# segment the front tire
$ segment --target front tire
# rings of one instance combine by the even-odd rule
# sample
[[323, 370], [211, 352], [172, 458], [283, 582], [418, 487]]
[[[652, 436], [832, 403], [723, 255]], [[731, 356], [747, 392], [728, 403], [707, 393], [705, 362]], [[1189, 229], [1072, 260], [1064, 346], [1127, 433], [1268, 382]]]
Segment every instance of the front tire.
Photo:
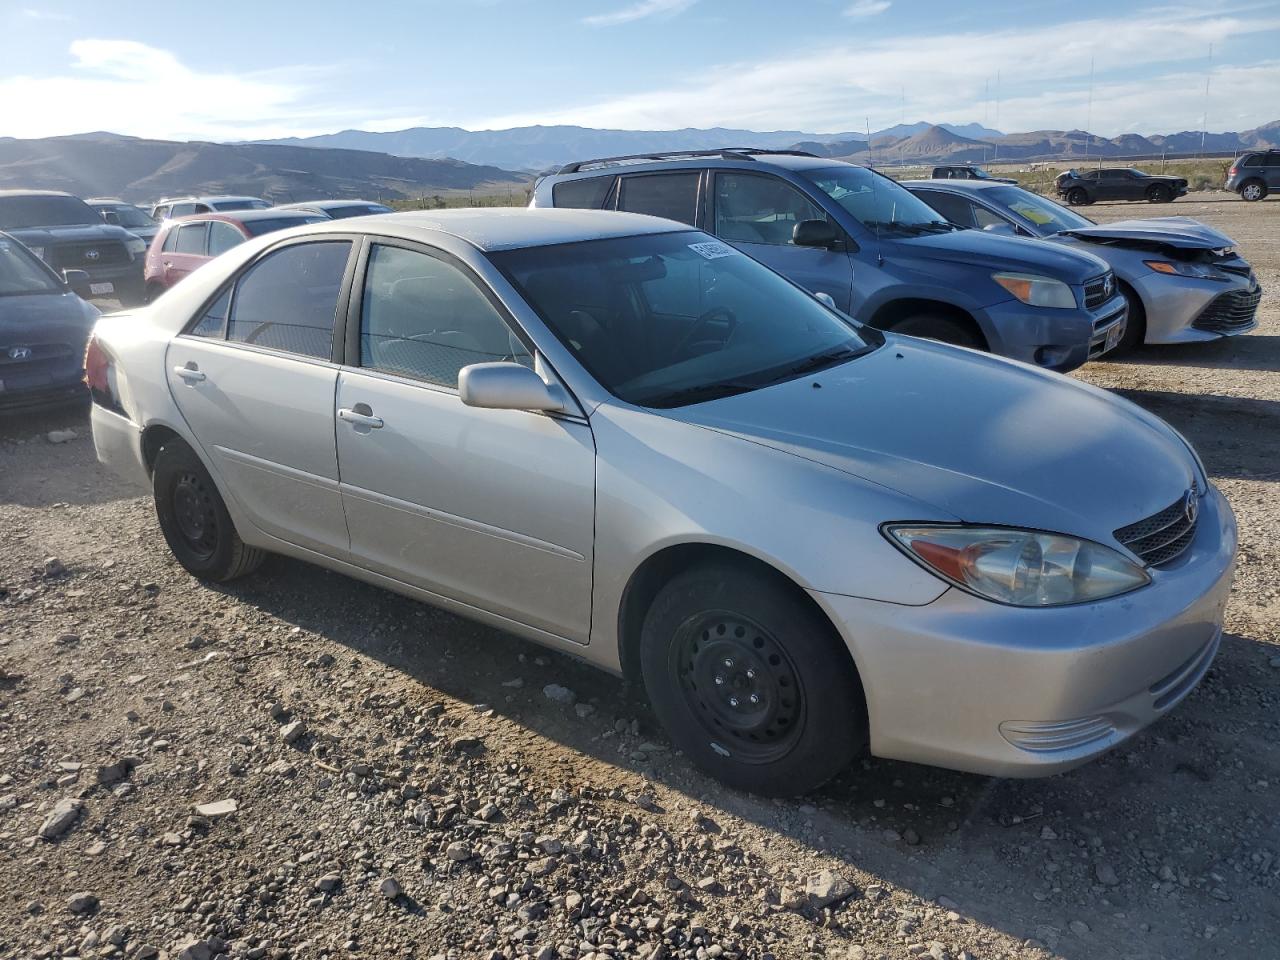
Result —
[[934, 314], [922, 313], [909, 316], [893, 325], [893, 332], [977, 350], [987, 350], [986, 344], [980, 334], [964, 323], [953, 318]]
[[1085, 205], [1089, 204], [1089, 198], [1087, 193], [1084, 188], [1076, 187], [1068, 191], [1067, 196], [1067, 200], [1069, 204], [1074, 206]]
[[1268, 191], [1266, 185], [1261, 181], [1256, 179], [1248, 181], [1241, 186], [1240, 195], [1244, 200], [1252, 202], [1260, 201], [1266, 197]]
[[1130, 353], [1144, 344], [1146, 327], [1145, 310], [1141, 300], [1134, 291], [1125, 284], [1121, 284], [1121, 292], [1127, 302], [1127, 314], [1126, 329], [1123, 337], [1117, 345], [1104, 359], [1117, 357]]
[[1170, 202], [1172, 199], [1172, 191], [1167, 186], [1161, 185], [1155, 185], [1148, 190], [1147, 200], [1151, 203], [1159, 203]]
[[708, 564], [679, 573], [658, 592], [643, 622], [641, 637], [641, 668], [646, 689], [656, 714], [674, 742], [699, 768], [734, 788], [770, 796], [790, 796], [812, 791], [848, 767], [864, 748], [867, 738], [866, 708], [860, 683], [850, 656], [829, 623], [791, 587], [766, 570], [730, 564]]
[[265, 556], [264, 551], [245, 545], [236, 531], [224, 501], [204, 465], [188, 445], [180, 440], [174, 439], [164, 444], [157, 453], [152, 476], [155, 505], [161, 530], [174, 556], [187, 571], [201, 579], [214, 582], [225, 582], [250, 573], [261, 564]]

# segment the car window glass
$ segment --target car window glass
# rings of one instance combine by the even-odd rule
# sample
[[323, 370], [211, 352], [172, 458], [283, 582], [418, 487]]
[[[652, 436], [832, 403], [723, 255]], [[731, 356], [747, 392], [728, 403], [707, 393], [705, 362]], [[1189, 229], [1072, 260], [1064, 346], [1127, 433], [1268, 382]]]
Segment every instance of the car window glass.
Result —
[[182, 216], [190, 215], [196, 213], [196, 204], [188, 202], [186, 203], [176, 203], [170, 209], [169, 216], [176, 218]]
[[229, 286], [206, 310], [194, 327], [190, 331], [191, 335], [216, 339], [223, 339], [225, 335], [226, 321], [231, 292]]
[[205, 255], [205, 239], [207, 224], [203, 223], [185, 224], [179, 227], [175, 252], [180, 254]]
[[974, 223], [970, 201], [952, 194], [936, 191], [921, 191], [920, 196], [951, 223], [965, 227], [973, 227]]
[[554, 206], [563, 208], [600, 209], [608, 196], [616, 178], [612, 176], [602, 176], [561, 182], [554, 185], [552, 193]]
[[370, 253], [361, 310], [361, 366], [415, 378], [448, 387], [456, 387], [460, 369], [471, 364], [508, 360], [532, 367], [532, 356], [475, 283], [458, 268], [441, 259], [405, 249], [375, 244]]
[[718, 173], [716, 177], [715, 208], [716, 234], [725, 240], [778, 245], [791, 245], [795, 224], [805, 220], [827, 220], [825, 212], [791, 185], [776, 177], [745, 174]]
[[61, 292], [61, 288], [47, 270], [43, 269], [40, 264], [30, 252], [14, 241], [0, 238], [0, 296], [12, 294]]
[[208, 251], [210, 256], [216, 256], [231, 249], [243, 242], [244, 238], [241, 233], [229, 224], [221, 221], [210, 221], [209, 228]]
[[291, 244], [262, 258], [240, 279], [236, 287], [229, 327], [230, 340], [327, 360], [332, 355], [332, 336], [337, 302], [350, 249], [348, 240]]
[[623, 177], [618, 210], [651, 215], [693, 224], [695, 219], [699, 173], [695, 172]]
[[1008, 222], [1002, 217], [981, 206], [974, 204], [971, 207], [974, 224], [978, 229], [984, 229], [989, 226], [1000, 225], [1008, 225]]
[[179, 230], [176, 227], [169, 230], [165, 236], [162, 248], [163, 252], [175, 252]]
[[1258, 167], [1263, 165], [1263, 159], [1262, 155], [1254, 155], [1245, 159], [1242, 166], [1251, 167]]

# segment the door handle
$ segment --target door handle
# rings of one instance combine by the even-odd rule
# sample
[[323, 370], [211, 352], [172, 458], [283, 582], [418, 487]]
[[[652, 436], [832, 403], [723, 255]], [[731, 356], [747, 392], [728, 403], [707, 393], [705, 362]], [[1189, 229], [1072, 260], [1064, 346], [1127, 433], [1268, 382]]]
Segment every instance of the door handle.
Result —
[[173, 368], [175, 375], [190, 383], [199, 382], [206, 380], [206, 374], [193, 366], [178, 366]]
[[[360, 426], [372, 429], [380, 429], [385, 425], [382, 418], [374, 416], [349, 408], [339, 408], [338, 415], [341, 420]], [[359, 406], [369, 409], [367, 405], [361, 404]]]

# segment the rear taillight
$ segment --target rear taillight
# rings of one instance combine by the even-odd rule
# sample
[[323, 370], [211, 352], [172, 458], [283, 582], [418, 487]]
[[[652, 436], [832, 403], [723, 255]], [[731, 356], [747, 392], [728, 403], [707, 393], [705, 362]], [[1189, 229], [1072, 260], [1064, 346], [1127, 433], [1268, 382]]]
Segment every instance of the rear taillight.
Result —
[[1229, 168], [1229, 176], [1233, 176], [1238, 173], [1238, 169], [1235, 165]]
[[93, 403], [124, 415], [124, 410], [117, 395], [115, 370], [112, 358], [94, 334], [88, 341], [84, 363], [84, 380], [89, 389]]

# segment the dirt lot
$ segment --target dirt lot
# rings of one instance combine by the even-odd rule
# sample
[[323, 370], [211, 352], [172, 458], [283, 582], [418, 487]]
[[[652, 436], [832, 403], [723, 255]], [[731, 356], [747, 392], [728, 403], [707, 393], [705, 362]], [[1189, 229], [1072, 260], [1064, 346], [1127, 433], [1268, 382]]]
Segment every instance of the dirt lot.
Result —
[[[1147, 349], [1129, 362], [1093, 364], [1080, 376], [1133, 397], [1189, 434], [1239, 515], [1242, 546], [1223, 650], [1203, 685], [1169, 717], [1096, 764], [1044, 781], [997, 780], [872, 760], [808, 801], [770, 802], [724, 790], [670, 751], [636, 690], [557, 655], [368, 586], [290, 560], [270, 560], [258, 576], [220, 590], [197, 584], [168, 557], [147, 499], [97, 468], [82, 410], [0, 423], [0, 957], [520, 957], [859, 957], [1280, 958], [1280, 295], [1280, 200], [1251, 205], [1223, 197], [1168, 206], [1098, 205], [1087, 211], [1100, 220], [1171, 213], [1200, 217], [1235, 236], [1267, 286], [1260, 329], [1246, 337], [1202, 347]], [[46, 432], [70, 427], [78, 436], [55, 445]]]

